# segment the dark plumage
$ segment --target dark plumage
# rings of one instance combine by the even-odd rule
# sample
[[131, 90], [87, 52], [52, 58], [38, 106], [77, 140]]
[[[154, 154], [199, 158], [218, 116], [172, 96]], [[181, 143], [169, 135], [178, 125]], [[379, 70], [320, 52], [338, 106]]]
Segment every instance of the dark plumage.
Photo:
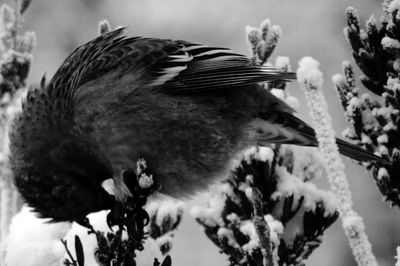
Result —
[[[55, 221], [83, 219], [89, 212], [112, 208], [115, 198], [108, 195], [101, 186], [102, 180], [114, 178], [117, 200], [123, 203], [131, 194], [122, 179], [123, 171], [136, 168], [136, 161], [140, 158], [145, 158], [154, 176], [162, 186], [160, 192], [174, 196], [184, 196], [205, 188], [227, 172], [229, 162], [241, 150], [253, 145], [264, 145], [268, 143], [284, 143], [308, 146], [317, 146], [314, 130], [292, 114], [294, 110], [256, 83], [264, 81], [294, 79], [294, 74], [254, 65], [245, 57], [222, 48], [215, 48], [179, 41], [144, 38], [129, 38], [121, 36], [122, 28], [103, 35], [78, 48], [67, 58], [46, 87], [29, 91], [21, 113], [15, 120], [11, 133], [11, 159], [16, 185], [29, 204], [44, 217], [52, 217]], [[380, 158], [344, 141], [339, 141], [339, 148], [342, 153], [357, 160], [380, 160]]]

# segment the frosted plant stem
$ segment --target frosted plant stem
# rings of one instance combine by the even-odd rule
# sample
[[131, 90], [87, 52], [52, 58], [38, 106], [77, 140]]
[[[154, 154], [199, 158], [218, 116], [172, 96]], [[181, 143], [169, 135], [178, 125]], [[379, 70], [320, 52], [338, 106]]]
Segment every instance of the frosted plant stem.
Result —
[[378, 265], [376, 259], [373, 254], [371, 245], [365, 232], [365, 227], [361, 218], [352, 208], [352, 203], [351, 194], [344, 170], [344, 165], [340, 158], [337, 145], [336, 144], [334, 131], [331, 127], [331, 118], [328, 112], [327, 103], [321, 91], [323, 81], [321, 71], [318, 69], [319, 63], [310, 57], [305, 57], [299, 63], [299, 68], [297, 72], [298, 77], [298, 81], [304, 91], [316, 131], [316, 135], [319, 143], [319, 148], [323, 156], [326, 165], [328, 181], [330, 185], [331, 191], [335, 194], [342, 223], [345, 233], [348, 239], [356, 261], [359, 266], [373, 266]]
[[262, 194], [257, 188], [253, 187], [251, 195], [251, 201], [253, 205], [253, 214], [254, 212], [253, 221], [254, 225], [258, 236], [260, 241], [261, 249], [263, 256], [263, 266], [274, 266], [272, 250], [272, 245], [270, 237], [270, 228], [264, 217], [262, 206]]
[[8, 227], [11, 220], [12, 214], [13, 216], [12, 210], [10, 210], [10, 206], [12, 202], [13, 191], [12, 190], [11, 186], [4, 180], [2, 180], [1, 189], [1, 202], [0, 209], [1, 207], [0, 216], [0, 240], [3, 241], [8, 231]]

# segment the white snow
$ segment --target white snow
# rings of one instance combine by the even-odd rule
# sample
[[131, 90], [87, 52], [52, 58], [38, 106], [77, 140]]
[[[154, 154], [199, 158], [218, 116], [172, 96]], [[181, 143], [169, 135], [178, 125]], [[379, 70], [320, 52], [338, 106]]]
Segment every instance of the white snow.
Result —
[[387, 11], [391, 13], [392, 13], [399, 10], [400, 8], [400, 0], [392, 0], [388, 6]]
[[[168, 232], [168, 233], [163, 235], [160, 237], [159, 237], [154, 241], [158, 244], [159, 248], [167, 246], [168, 246], [169, 251], [172, 248], [173, 244], [173, 237], [174, 233], [172, 232]], [[139, 265], [138, 263], [137, 265]], [[151, 261], [151, 258], [150, 259]]]
[[9, 266], [40, 266], [44, 265], [53, 266], [60, 265], [65, 253], [65, 250], [60, 240], [60, 239], [64, 238], [68, 231], [71, 227], [71, 223], [46, 223], [50, 220], [37, 218], [30, 207], [23, 207], [20, 212], [15, 215], [11, 222], [9, 234], [5, 242], [4, 250], [5, 254], [5, 263]]
[[353, 97], [349, 100], [348, 104], [347, 111], [350, 116], [353, 115], [355, 110], [360, 110], [362, 105], [362, 104], [359, 98], [357, 97]]
[[391, 37], [386, 36], [384, 37], [383, 38], [381, 43], [384, 50], [385, 49], [400, 49], [400, 42], [398, 40], [390, 38]]
[[[258, 147], [254, 146], [242, 151], [243, 155], [242, 159], [247, 163], [250, 164], [253, 159], [265, 162], [267, 161], [272, 162], [274, 155], [274, 153], [272, 149], [267, 147]], [[240, 165], [240, 163], [236, 163], [235, 165], [236, 167]]]
[[265, 162], [267, 161], [272, 162], [274, 155], [274, 153], [272, 149], [267, 147], [260, 147], [259, 146], [258, 151], [255, 155], [254, 158], [260, 161]]
[[250, 26], [246, 26], [245, 31], [249, 42], [251, 47], [254, 48], [258, 45], [261, 40], [261, 34], [259, 29], [255, 27]]
[[212, 227], [218, 225], [223, 225], [223, 221], [221, 215], [222, 212], [225, 206], [225, 196], [219, 195], [214, 195], [208, 203], [208, 206], [206, 207], [195, 206], [190, 209], [190, 213], [192, 217], [199, 220], [203, 223], [207, 225]]
[[262, 32], [262, 38], [265, 39], [266, 39], [267, 36], [270, 28], [271, 26], [270, 20], [268, 19], [266, 19], [262, 21], [260, 25], [260, 28]]
[[[247, 252], [252, 253], [256, 248], [260, 248], [260, 242], [253, 222], [251, 221], [247, 221], [243, 222], [239, 229], [242, 233], [246, 235], [250, 238], [249, 242], [242, 246], [243, 250]], [[275, 220], [270, 214], [264, 216], [264, 218], [270, 228], [270, 239], [271, 241], [274, 245], [276, 247], [279, 245], [280, 241], [280, 236], [283, 232], [284, 228], [281, 222], [277, 220]]]
[[176, 223], [178, 218], [182, 216], [185, 207], [185, 203], [181, 201], [177, 202], [170, 200], [159, 202], [158, 207], [156, 219], [156, 224], [160, 226], [161, 227], [163, 223], [163, 222], [168, 215], [171, 222], [171, 224], [172, 224]]
[[399, 245], [396, 249], [396, 257], [395, 255], [396, 262], [395, 266], [400, 266], [400, 249]]
[[253, 189], [251, 187], [247, 187], [244, 191], [247, 198], [251, 201], [252, 199]]
[[393, 111], [393, 107], [391, 106], [386, 106], [388, 107], [383, 107], [375, 109], [373, 110], [376, 110], [376, 115], [379, 116], [383, 117], [389, 120], [391, 115]]
[[218, 237], [222, 240], [222, 239], [226, 239], [229, 245], [235, 248], [239, 248], [239, 246], [233, 234], [232, 230], [229, 229], [224, 227], [222, 227], [218, 229], [217, 233]]
[[245, 221], [240, 227], [239, 229], [242, 233], [246, 235], [250, 238], [249, 242], [242, 246], [243, 250], [251, 254], [254, 250], [260, 247], [260, 244], [259, 239], [256, 232], [253, 222], [249, 221]]
[[383, 127], [383, 130], [386, 132], [388, 132], [392, 130], [397, 130], [397, 126], [392, 123], [394, 122], [390, 121]]
[[257, 150], [257, 148], [258, 147], [254, 146], [248, 149], [243, 152], [243, 160], [244, 160], [249, 164], [250, 164], [252, 159], [253, 159], [255, 154], [256, 154]]
[[324, 174], [324, 164], [323, 159], [317, 149], [313, 147], [303, 147], [291, 145], [286, 146], [282, 145], [282, 148], [289, 149], [293, 152], [294, 160], [293, 170], [293, 174], [299, 178], [304, 181], [318, 179]]
[[332, 80], [334, 84], [342, 85], [340, 84], [346, 84], [346, 81], [343, 75], [340, 74], [336, 74], [332, 76]]
[[372, 145], [373, 142], [372, 142], [371, 138], [367, 135], [363, 133], [362, 132], [361, 138], [361, 142], [365, 144]]
[[384, 144], [388, 143], [388, 136], [387, 134], [383, 134], [379, 136], [378, 135], [377, 142], [380, 144]]
[[273, 25], [271, 28], [271, 35], [269, 39], [269, 41], [273, 42], [275, 44], [282, 35], [282, 30], [280, 26], [278, 25]]
[[350, 129], [351, 128], [346, 128], [346, 129], [342, 131], [342, 137], [345, 138], [350, 138], [350, 139], [355, 137], [355, 133], [354, 130]]
[[[66, 239], [68, 247], [73, 256], [75, 257], [74, 241], [75, 235], [78, 235], [82, 242], [84, 251], [85, 261], [85, 265], [93, 266], [97, 264], [94, 254], [97, 244], [96, 238], [93, 234], [89, 235], [87, 229], [75, 223], [45, 223], [49, 220], [37, 218], [30, 208], [24, 206], [21, 211], [13, 217], [10, 227], [10, 232], [5, 242], [3, 253], [5, 254], [5, 262], [7, 266], [59, 266], [66, 257], [66, 250], [59, 239]], [[153, 258], [163, 259], [159, 247], [159, 243], [162, 239], [157, 242], [150, 238], [146, 240], [144, 251], [137, 253], [136, 261], [138, 265], [149, 266], [153, 266]], [[106, 223], [106, 211], [93, 213], [88, 216], [90, 222], [96, 230], [107, 232], [111, 232]]]
[[308, 182], [304, 182], [300, 179], [288, 173], [285, 167], [281, 167], [277, 166], [276, 169], [276, 173], [278, 177], [277, 190], [272, 196], [276, 198], [281, 196], [287, 197], [293, 195], [295, 200], [299, 199], [302, 195], [304, 199], [303, 205], [306, 210], [315, 210], [317, 202], [322, 202], [324, 206], [325, 210], [325, 215], [333, 214], [337, 209], [337, 205], [334, 196], [330, 193], [326, 191], [318, 189], [313, 183]]
[[394, 92], [398, 91], [399, 89], [400, 91], [400, 82], [398, 78], [389, 77], [387, 81], [387, 85], [389, 89], [390, 89]]
[[303, 184], [303, 183], [300, 179], [293, 176], [289, 173], [288, 173], [286, 168], [285, 167], [277, 166], [275, 170], [276, 175], [278, 176], [277, 189], [278, 192], [285, 197], [292, 195], [295, 195], [295, 197], [299, 196], [299, 192], [301, 191]]
[[289, 57], [283, 56], [278, 56], [275, 61], [275, 68], [282, 70], [289, 71], [291, 71], [290, 66], [290, 61]]
[[377, 155], [389, 155], [389, 151], [387, 147], [383, 145], [380, 145], [379, 148], [379, 153], [381, 153]]
[[297, 71], [297, 76], [299, 83], [305, 83], [310, 84], [310, 86], [318, 88], [321, 88], [323, 84], [323, 80], [322, 73], [318, 68], [319, 66], [319, 62], [310, 57], [304, 57], [300, 60], [299, 65], [299, 67]]
[[348, 228], [352, 229], [353, 228], [357, 228], [360, 230], [365, 230], [365, 227], [361, 217], [357, 215], [350, 215], [346, 217], [344, 217], [342, 218], [343, 226], [344, 228]]
[[313, 183], [307, 182], [308, 183], [304, 183], [303, 189], [304, 201], [303, 206], [304, 206], [306, 210], [310, 210], [315, 211], [317, 203], [322, 202], [325, 210], [324, 216], [327, 216], [333, 214], [337, 209], [337, 205], [336, 200], [333, 194], [327, 191], [317, 189], [317, 188]]
[[240, 220], [239, 216], [235, 213], [231, 212], [233, 213], [227, 215], [226, 218], [229, 221], [234, 224], [237, 223], [241, 222], [240, 221]]
[[277, 220], [276, 220], [269, 214], [268, 214], [264, 216], [264, 218], [268, 224], [270, 228], [270, 237], [271, 241], [275, 246], [275, 247], [279, 246], [280, 240], [280, 235], [283, 234], [284, 228], [281, 222]]

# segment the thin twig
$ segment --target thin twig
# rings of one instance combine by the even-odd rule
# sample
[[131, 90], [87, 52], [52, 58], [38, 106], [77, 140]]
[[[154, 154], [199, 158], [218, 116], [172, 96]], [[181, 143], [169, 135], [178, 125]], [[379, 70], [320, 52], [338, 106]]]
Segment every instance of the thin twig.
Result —
[[272, 266], [273, 265], [272, 245], [270, 237], [270, 228], [268, 224], [264, 218], [264, 214], [262, 206], [262, 195], [260, 191], [256, 187], [252, 187], [251, 199], [253, 206], [254, 215], [253, 218], [253, 222], [258, 236], [260, 241], [262, 254], [263, 254], [263, 266]]
[[67, 245], [67, 240], [60, 239], [60, 240], [64, 246], [67, 253], [71, 261], [73, 266], [78, 266], [77, 262], [76, 261], [69, 250], [68, 246]]

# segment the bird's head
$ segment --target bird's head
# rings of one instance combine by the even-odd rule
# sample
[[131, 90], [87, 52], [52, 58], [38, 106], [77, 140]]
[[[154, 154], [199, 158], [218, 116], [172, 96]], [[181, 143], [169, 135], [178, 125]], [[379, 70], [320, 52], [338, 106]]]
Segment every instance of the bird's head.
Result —
[[[45, 109], [40, 107], [40, 103], [46, 99], [37, 97], [24, 105], [22, 112], [14, 120], [10, 132], [10, 161], [16, 187], [28, 204], [43, 217], [50, 218], [54, 221], [71, 221], [83, 219], [88, 213], [112, 208], [114, 203], [115, 199], [106, 192], [101, 185], [104, 180], [112, 176], [108, 166], [84, 138], [68, 131], [73, 125], [60, 125], [61, 121], [54, 119], [54, 113], [50, 113]], [[70, 123], [66, 120], [61, 123]]]

